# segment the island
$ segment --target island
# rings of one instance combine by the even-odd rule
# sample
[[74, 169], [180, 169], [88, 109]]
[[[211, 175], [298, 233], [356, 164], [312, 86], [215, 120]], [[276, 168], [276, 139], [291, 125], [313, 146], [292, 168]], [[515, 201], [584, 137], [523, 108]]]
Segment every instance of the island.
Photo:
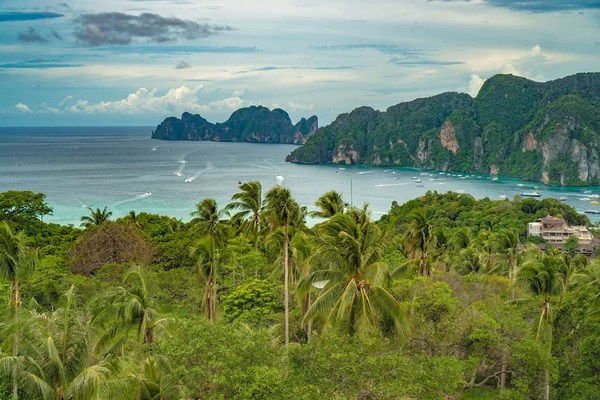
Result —
[[183, 113], [181, 119], [174, 117], [166, 118], [152, 133], [152, 139], [173, 140], [201, 140], [237, 142], [304, 144], [308, 139], [318, 128], [318, 119], [315, 115], [307, 119], [303, 118], [294, 126], [287, 112], [278, 108], [271, 110], [262, 106], [251, 106], [236, 110], [226, 122], [213, 124], [197, 114]]
[[600, 173], [598, 149], [600, 142], [600, 73], [581, 73], [560, 79], [542, 83], [511, 75], [496, 75], [487, 79], [475, 99], [464, 93], [445, 93], [395, 105], [383, 112], [364, 106], [340, 115], [330, 124], [320, 128], [300, 147], [291, 152], [286, 161], [304, 164], [361, 164], [373, 166], [397, 166], [471, 173], [480, 173], [515, 177], [557, 186], [587, 186], [600, 184]]

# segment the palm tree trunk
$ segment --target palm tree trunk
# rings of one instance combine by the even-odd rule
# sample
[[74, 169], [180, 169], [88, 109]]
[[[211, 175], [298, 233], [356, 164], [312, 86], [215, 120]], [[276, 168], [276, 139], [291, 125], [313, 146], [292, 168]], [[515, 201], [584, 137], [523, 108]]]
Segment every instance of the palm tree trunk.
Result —
[[421, 257], [420, 264], [422, 272], [423, 277], [427, 277], [428, 276], [427, 261], [427, 253], [424, 251], [421, 252]]
[[500, 391], [504, 391], [506, 384], [506, 371], [508, 363], [508, 355], [505, 348], [503, 348], [502, 351], [501, 373], [500, 378]]
[[545, 370], [544, 381], [544, 400], [549, 400], [550, 398], [550, 371], [548, 366]]
[[[311, 304], [310, 293], [306, 293], [303, 299], [302, 310], [302, 317], [303, 319], [306, 314], [306, 313], [310, 307]], [[308, 321], [307, 326], [305, 331], [307, 338], [307, 342], [310, 341], [311, 330], [312, 326], [312, 321]]]
[[285, 225], [284, 228], [284, 268], [283, 266], [284, 272], [284, 319], [285, 341], [285, 345], [289, 344], [289, 284], [288, 251], [288, 225]]
[[[19, 348], [19, 317], [20, 299], [19, 284], [18, 280], [14, 280], [12, 284], [12, 303], [14, 304], [15, 318], [16, 329], [15, 334], [13, 346], [13, 355], [14, 357], [18, 356]], [[17, 377], [16, 374], [13, 378], [13, 397], [15, 400], [18, 399], [18, 388]]]

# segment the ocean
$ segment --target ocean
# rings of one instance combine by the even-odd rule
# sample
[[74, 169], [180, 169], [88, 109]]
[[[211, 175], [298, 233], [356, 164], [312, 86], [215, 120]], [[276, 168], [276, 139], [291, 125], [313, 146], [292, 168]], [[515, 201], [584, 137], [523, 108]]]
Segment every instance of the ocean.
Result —
[[[86, 207], [108, 207], [115, 217], [125, 216], [130, 210], [168, 215], [187, 221], [198, 202], [207, 197], [214, 198], [222, 208], [238, 190], [238, 182], [260, 180], [265, 191], [277, 183], [277, 174], [284, 178], [283, 185], [289, 188], [298, 202], [312, 210], [318, 197], [329, 190], [339, 190], [346, 201], [358, 206], [366, 202], [376, 218], [388, 211], [393, 201], [402, 203], [431, 191], [463, 191], [477, 198], [499, 199], [502, 194], [511, 199], [514, 194], [539, 190], [543, 197], [568, 197], [567, 203], [582, 211], [600, 207], [591, 205], [589, 200], [581, 200], [585, 189], [600, 194], [600, 188], [564, 188], [548, 187], [539, 183], [501, 177], [494, 182], [489, 175], [441, 174], [435, 171], [423, 171], [405, 168], [352, 166], [322, 165], [302, 165], [286, 163], [285, 158], [296, 146], [291, 145], [151, 140], [151, 127], [50, 127], [46, 128], [0, 128], [0, 192], [8, 190], [28, 190], [45, 193], [47, 202], [55, 212], [43, 219], [48, 222], [79, 225], [81, 215], [89, 214]], [[600, 220], [599, 216], [589, 215], [594, 221]], [[414, 182], [421, 179], [420, 187]]]

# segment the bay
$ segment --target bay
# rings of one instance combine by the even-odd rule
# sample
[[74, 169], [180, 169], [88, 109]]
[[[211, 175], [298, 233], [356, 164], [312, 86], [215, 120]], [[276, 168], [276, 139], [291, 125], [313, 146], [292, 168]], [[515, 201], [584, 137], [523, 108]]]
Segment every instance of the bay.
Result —
[[[573, 206], [580, 212], [600, 207], [591, 205], [589, 200], [581, 200], [585, 189], [600, 194], [600, 188], [565, 188], [549, 187], [539, 183], [500, 177], [494, 182], [489, 175], [471, 175], [399, 168], [352, 166], [322, 165], [302, 165], [286, 163], [285, 158], [296, 146], [290, 145], [150, 140], [151, 127], [49, 127], [45, 128], [0, 128], [0, 190], [28, 190], [45, 193], [47, 201], [55, 212], [44, 221], [78, 225], [80, 217], [89, 213], [85, 207], [107, 207], [117, 218], [126, 215], [129, 211], [157, 213], [187, 220], [196, 203], [207, 197], [215, 198], [221, 207], [226, 205], [238, 190], [238, 182], [260, 180], [265, 191], [277, 183], [277, 174], [284, 177], [284, 186], [289, 187], [297, 201], [312, 210], [317, 197], [330, 190], [339, 190], [347, 201], [357, 205], [368, 203], [376, 218], [388, 211], [393, 201], [402, 203], [431, 191], [463, 191], [477, 198], [499, 199], [502, 194], [509, 198], [518, 193], [540, 190], [542, 197], [568, 197], [566, 203]], [[600, 220], [600, 216], [588, 215], [594, 221]], [[413, 178], [422, 179], [419, 188]]]

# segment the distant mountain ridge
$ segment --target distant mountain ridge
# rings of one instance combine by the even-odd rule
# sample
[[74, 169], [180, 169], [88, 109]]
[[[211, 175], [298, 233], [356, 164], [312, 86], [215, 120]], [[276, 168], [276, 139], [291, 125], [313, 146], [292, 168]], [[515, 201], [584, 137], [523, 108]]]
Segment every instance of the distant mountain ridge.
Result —
[[447, 93], [398, 104], [382, 112], [366, 107], [359, 107], [349, 113], [341, 114], [330, 124], [320, 129], [285, 159], [290, 162], [310, 164], [331, 163], [414, 167], [471, 173], [487, 173], [527, 179], [552, 185], [571, 186], [600, 185], [599, 151], [600, 141], [600, 73], [582, 73], [543, 83], [511, 75], [497, 75], [487, 79], [475, 100], [466, 94]]
[[181, 119], [174, 117], [166, 118], [152, 133], [152, 139], [173, 140], [203, 140], [241, 142], [303, 144], [318, 128], [318, 120], [315, 115], [308, 119], [302, 118], [297, 124], [293, 125], [287, 112], [281, 109], [270, 110], [262, 106], [252, 106], [236, 110], [226, 122], [213, 124], [197, 114], [183, 113]]

